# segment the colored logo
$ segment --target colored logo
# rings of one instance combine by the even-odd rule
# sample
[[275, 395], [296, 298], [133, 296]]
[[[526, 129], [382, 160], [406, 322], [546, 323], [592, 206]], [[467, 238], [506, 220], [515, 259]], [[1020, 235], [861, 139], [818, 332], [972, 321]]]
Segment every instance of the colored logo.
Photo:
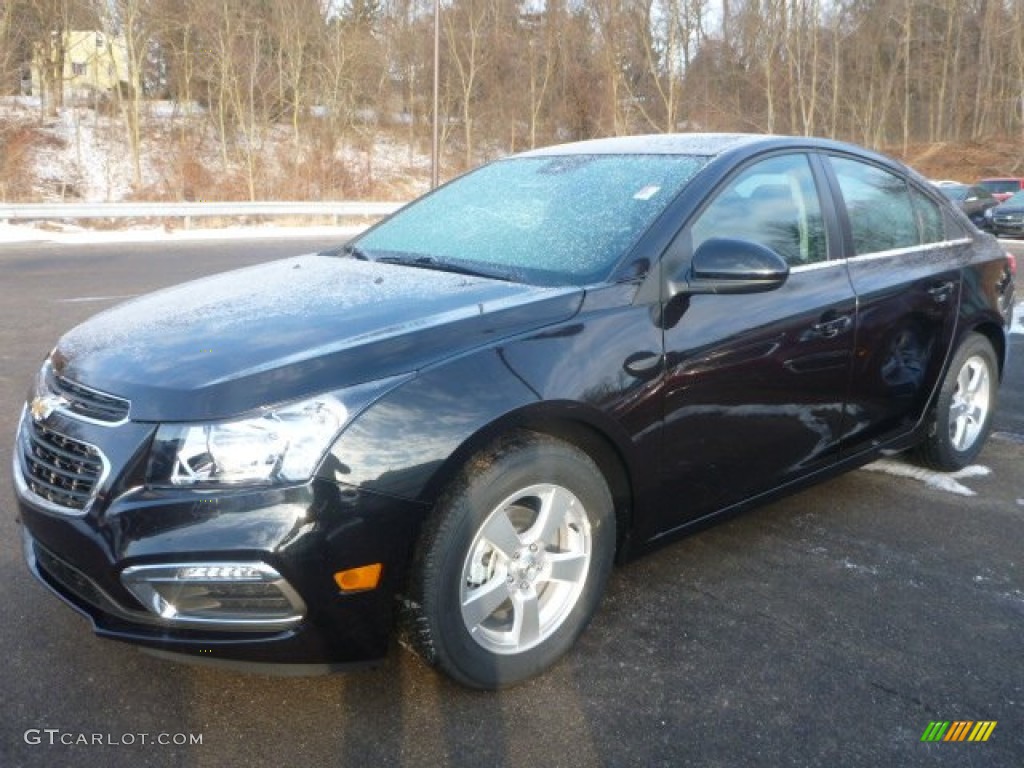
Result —
[[961, 742], [965, 741], [976, 742], [988, 741], [998, 721], [931, 721], [920, 738], [922, 742]]

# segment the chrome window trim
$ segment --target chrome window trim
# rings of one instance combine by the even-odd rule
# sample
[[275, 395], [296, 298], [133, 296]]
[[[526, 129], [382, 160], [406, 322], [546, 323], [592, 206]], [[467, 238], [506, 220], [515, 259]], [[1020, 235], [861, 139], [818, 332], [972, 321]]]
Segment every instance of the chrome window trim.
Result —
[[951, 247], [969, 244], [973, 241], [966, 237], [953, 240], [947, 240], [924, 244], [880, 251], [846, 257], [844, 261], [863, 260], [875, 260], [917, 253], [922, 253], [946, 249]]
[[808, 272], [831, 266], [842, 265], [852, 261], [871, 261], [892, 258], [913, 253], [923, 253], [940, 250], [952, 247], [966, 245], [972, 242], [970, 238], [960, 238], [953, 240], [948, 240], [914, 246], [875, 252], [861, 255], [850, 256], [806, 265], [798, 265], [791, 268], [791, 273]]
[[818, 271], [827, 268], [841, 266], [845, 266], [846, 259], [838, 259], [834, 260], [826, 260], [807, 264], [797, 265], [790, 268], [790, 273], [804, 273]]

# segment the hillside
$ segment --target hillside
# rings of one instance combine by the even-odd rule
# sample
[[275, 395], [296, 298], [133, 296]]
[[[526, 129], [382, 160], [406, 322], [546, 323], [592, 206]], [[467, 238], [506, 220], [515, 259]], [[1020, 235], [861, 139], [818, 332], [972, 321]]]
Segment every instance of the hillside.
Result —
[[333, 139], [333, 147], [305, 139], [299, 146], [286, 125], [262, 129], [258, 137], [238, 136], [238, 146], [223, 148], [217, 140], [212, 121], [201, 109], [185, 116], [172, 103], [149, 102], [141, 126], [140, 183], [133, 182], [134, 168], [123, 120], [92, 109], [70, 107], [61, 109], [55, 117], [40, 121], [38, 103], [29, 97], [0, 99], [0, 200], [11, 202], [91, 202], [137, 200], [247, 200], [255, 187], [257, 199], [320, 200], [356, 199], [405, 200], [424, 192], [429, 186], [430, 156], [392, 132], [359, 127]]
[[888, 149], [888, 154], [897, 157], [929, 178], [955, 180], [969, 183], [981, 178], [996, 176], [1024, 175], [1024, 145], [1020, 139], [993, 139], [982, 142], [968, 142], [957, 144], [945, 142], [929, 144], [911, 144], [905, 155], [898, 149]]
[[[151, 102], [143, 122], [140, 164], [141, 184], [133, 184], [133, 165], [126, 141], [123, 121], [90, 109], [64, 108], [53, 118], [40, 122], [38, 105], [29, 98], [0, 99], [0, 201], [21, 202], [160, 200], [248, 200], [251, 179], [257, 178], [263, 199], [357, 199], [400, 200], [412, 198], [428, 189], [430, 160], [425, 148], [412, 145], [400, 129], [374, 129], [364, 126], [348, 131], [334, 147], [296, 150], [287, 126], [274, 127], [260, 134], [258, 152], [222, 151], [209, 120], [201, 112], [185, 117], [171, 103]], [[1006, 139], [983, 142], [912, 144], [904, 155], [898, 148], [887, 150], [930, 178], [970, 181], [987, 176], [1024, 173], [1024, 159], [1020, 141]], [[447, 162], [443, 157], [442, 178]]]

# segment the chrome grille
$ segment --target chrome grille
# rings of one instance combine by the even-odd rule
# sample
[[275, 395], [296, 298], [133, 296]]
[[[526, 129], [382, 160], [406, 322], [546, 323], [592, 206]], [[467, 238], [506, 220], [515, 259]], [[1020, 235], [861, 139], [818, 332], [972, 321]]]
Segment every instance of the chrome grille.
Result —
[[84, 511], [91, 501], [104, 472], [104, 458], [96, 447], [61, 434], [27, 417], [22, 425], [24, 431], [21, 448], [25, 484], [32, 493], [56, 506], [75, 511]]
[[131, 402], [122, 398], [100, 392], [76, 383], [56, 374], [51, 368], [46, 377], [47, 387], [54, 393], [61, 396], [68, 404], [63, 408], [74, 415], [100, 422], [114, 424], [127, 420]]

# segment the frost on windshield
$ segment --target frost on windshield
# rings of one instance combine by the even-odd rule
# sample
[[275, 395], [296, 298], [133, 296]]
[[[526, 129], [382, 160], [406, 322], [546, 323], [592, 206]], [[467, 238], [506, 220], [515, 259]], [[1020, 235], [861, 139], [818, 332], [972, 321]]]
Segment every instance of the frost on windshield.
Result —
[[547, 284], [582, 284], [602, 280], [706, 161], [690, 155], [568, 155], [551, 157], [520, 157], [494, 163], [455, 181], [399, 213], [361, 238], [358, 247], [372, 257], [391, 256], [420, 257], [505, 270], [525, 281]]

